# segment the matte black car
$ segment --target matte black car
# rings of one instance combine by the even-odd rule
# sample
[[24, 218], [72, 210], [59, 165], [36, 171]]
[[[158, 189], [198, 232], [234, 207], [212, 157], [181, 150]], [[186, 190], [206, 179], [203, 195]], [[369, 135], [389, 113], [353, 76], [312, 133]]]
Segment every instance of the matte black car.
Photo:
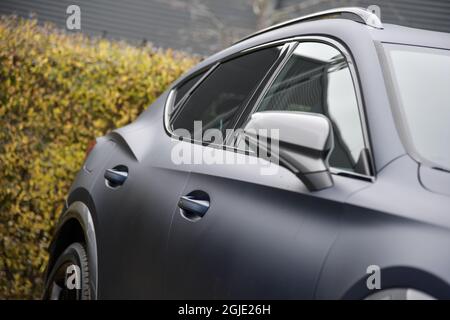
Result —
[[[450, 34], [441, 33], [384, 24], [370, 11], [359, 8], [342, 8], [296, 19], [259, 32], [204, 60], [178, 80], [132, 123], [98, 139], [71, 188], [51, 246], [44, 298], [109, 299], [383, 299], [450, 298]], [[208, 134], [209, 128], [223, 137]]]

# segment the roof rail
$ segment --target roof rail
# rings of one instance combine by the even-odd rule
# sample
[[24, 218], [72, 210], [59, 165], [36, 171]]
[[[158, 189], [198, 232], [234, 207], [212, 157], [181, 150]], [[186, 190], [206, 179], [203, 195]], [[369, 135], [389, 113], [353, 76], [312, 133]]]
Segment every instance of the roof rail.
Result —
[[371, 27], [379, 29], [384, 29], [383, 25], [379, 17], [375, 14], [367, 9], [360, 7], [345, 7], [341, 8], [338, 8], [327, 10], [312, 14], [292, 19], [269, 27], [256, 32], [245, 37], [237, 42], [238, 43], [260, 34], [277, 29], [293, 24], [298, 23], [303, 21], [320, 20], [318, 19], [335, 18], [348, 19], [359, 22]]

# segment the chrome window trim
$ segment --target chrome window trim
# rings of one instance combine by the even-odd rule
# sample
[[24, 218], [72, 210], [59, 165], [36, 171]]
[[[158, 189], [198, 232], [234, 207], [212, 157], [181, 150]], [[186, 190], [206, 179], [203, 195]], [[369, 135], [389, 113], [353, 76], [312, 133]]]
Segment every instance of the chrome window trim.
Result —
[[[302, 42], [320, 42], [331, 46], [340, 51], [347, 61], [352, 78], [357, 101], [363, 136], [365, 146], [369, 152], [369, 159], [371, 167], [373, 171], [371, 174], [361, 174], [340, 168], [330, 166], [330, 170], [331, 174], [351, 176], [360, 179], [362, 178], [374, 182], [376, 178], [375, 162], [373, 156], [373, 149], [370, 140], [363, 96], [361, 89], [360, 80], [352, 55], [345, 45], [339, 41], [326, 36], [313, 36], [298, 36], [272, 41], [242, 50], [237, 53], [227, 57], [210, 65], [215, 67], [221, 63], [248, 53], [268, 47], [277, 45], [286, 44], [293, 42], [301, 43]], [[169, 93], [164, 106], [164, 127], [169, 136], [178, 140], [182, 137], [174, 135], [170, 127], [170, 119], [167, 111], [172, 103], [174, 102], [176, 87], [173, 87]], [[184, 138], [183, 141], [239, 152], [249, 153], [244, 150], [239, 149], [233, 146], [229, 146], [203, 142], [195, 139]], [[265, 85], [263, 91], [254, 105], [250, 114], [253, 113], [264, 93], [271, 84], [281, 68], [271, 76], [273, 77]], [[279, 62], [278, 69], [290, 56], [289, 54], [283, 61]], [[198, 83], [193, 87], [197, 88]]]

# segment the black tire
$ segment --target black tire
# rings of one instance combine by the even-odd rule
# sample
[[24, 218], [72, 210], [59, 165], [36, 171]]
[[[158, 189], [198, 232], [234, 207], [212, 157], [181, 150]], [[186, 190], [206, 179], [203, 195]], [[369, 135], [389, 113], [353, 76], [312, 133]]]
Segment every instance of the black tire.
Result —
[[[44, 299], [49, 300], [90, 300], [91, 296], [89, 270], [89, 264], [86, 250], [83, 244], [79, 243], [73, 243], [59, 256], [52, 268], [47, 281], [44, 294]], [[69, 274], [70, 280], [74, 280], [76, 276], [79, 278], [79, 282], [71, 281], [71, 284], [68, 284], [67, 270], [70, 266], [72, 271]], [[73, 287], [74, 282], [80, 285]], [[77, 268], [75, 273], [75, 268]]]

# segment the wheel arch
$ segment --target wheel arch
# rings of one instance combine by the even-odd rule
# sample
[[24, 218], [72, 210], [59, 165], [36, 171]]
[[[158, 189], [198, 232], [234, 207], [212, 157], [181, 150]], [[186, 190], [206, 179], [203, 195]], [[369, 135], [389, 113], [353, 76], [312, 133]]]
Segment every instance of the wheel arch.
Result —
[[85, 244], [88, 257], [90, 274], [90, 279], [91, 295], [93, 299], [97, 299], [98, 271], [97, 242], [95, 228], [91, 212], [86, 204], [80, 201], [74, 201], [62, 214], [57, 224], [55, 234], [49, 248], [50, 256], [44, 282], [47, 282], [49, 273], [50, 273], [54, 264], [58, 257], [65, 249], [69, 245], [74, 242], [82, 242]]

